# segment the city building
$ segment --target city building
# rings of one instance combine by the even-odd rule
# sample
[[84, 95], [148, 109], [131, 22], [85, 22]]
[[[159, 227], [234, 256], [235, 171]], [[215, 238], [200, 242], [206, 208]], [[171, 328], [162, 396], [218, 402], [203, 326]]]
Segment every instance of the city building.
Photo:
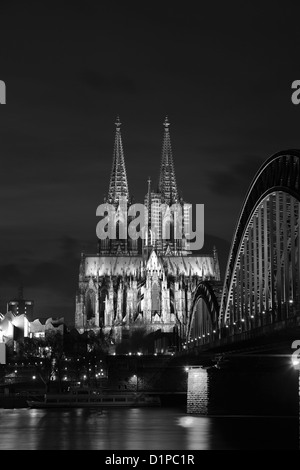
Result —
[[24, 339], [24, 337], [28, 337], [29, 329], [30, 324], [25, 314], [16, 315], [9, 311], [4, 315], [0, 313], [0, 343], [7, 343], [13, 340], [16, 344]]
[[22, 285], [19, 289], [18, 297], [8, 301], [7, 306], [7, 312], [11, 312], [14, 316], [25, 315], [29, 321], [33, 320], [34, 316], [34, 301], [29, 299], [24, 299]]

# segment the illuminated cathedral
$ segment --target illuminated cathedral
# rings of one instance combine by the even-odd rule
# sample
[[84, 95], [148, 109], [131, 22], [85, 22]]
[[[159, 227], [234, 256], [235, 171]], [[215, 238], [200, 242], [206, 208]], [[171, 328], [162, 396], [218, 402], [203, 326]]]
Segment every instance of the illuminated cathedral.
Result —
[[[183, 208], [182, 226], [186, 227], [189, 213], [184, 210], [185, 204], [177, 189], [170, 134], [170, 124], [167, 117], [164, 122], [164, 129], [160, 173], [157, 187], [152, 188], [150, 178], [143, 205], [148, 208], [148, 218], [155, 222], [157, 229], [154, 233], [149, 230], [141, 240], [123, 239], [118, 238], [99, 240], [97, 252], [93, 255], [81, 255], [78, 290], [76, 298], [75, 326], [80, 333], [87, 330], [102, 331], [111, 337], [111, 343], [117, 345], [132, 334], [137, 329], [142, 329], [150, 334], [156, 332], [177, 334], [180, 339], [185, 339], [187, 322], [193, 292], [200, 279], [220, 281], [220, 271], [216, 248], [211, 255], [194, 254], [190, 249], [183, 230], [182, 240], [175, 238], [172, 229], [167, 239], [162, 238], [162, 223], [168, 217], [172, 228], [172, 204], [180, 204]], [[108, 192], [104, 202], [114, 207], [117, 213], [122, 199], [129, 206], [131, 202], [127, 178], [120, 120], [117, 118], [112, 168]], [[159, 210], [162, 203], [167, 208], [163, 213]]]

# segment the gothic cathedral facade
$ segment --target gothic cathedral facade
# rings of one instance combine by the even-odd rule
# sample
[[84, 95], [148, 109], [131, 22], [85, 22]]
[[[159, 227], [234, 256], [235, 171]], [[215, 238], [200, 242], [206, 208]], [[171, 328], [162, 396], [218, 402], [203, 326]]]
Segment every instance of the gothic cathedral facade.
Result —
[[[188, 320], [193, 292], [200, 280], [220, 281], [220, 271], [216, 248], [211, 255], [194, 254], [190, 250], [184, 234], [181, 240], [175, 238], [172, 229], [168, 239], [162, 238], [162, 226], [165, 218], [169, 217], [171, 228], [173, 214], [171, 209], [173, 204], [180, 204], [184, 207], [183, 199], [179, 197], [176, 180], [171, 144], [169, 122], [167, 117], [164, 122], [164, 131], [160, 172], [158, 186], [153, 191], [149, 178], [144, 203], [148, 210], [148, 218], [155, 222], [156, 231], [147, 231], [142, 241], [120, 238], [99, 240], [97, 253], [93, 255], [81, 255], [78, 290], [76, 298], [75, 326], [80, 333], [89, 330], [99, 331], [100, 329], [111, 338], [111, 343], [116, 345], [137, 329], [142, 329], [148, 333], [152, 333], [158, 330], [162, 333], [176, 333], [181, 341], [185, 340]], [[123, 146], [119, 119], [117, 119], [112, 168], [108, 193], [104, 202], [114, 207], [117, 213], [122, 199], [129, 206], [131, 202], [128, 186]], [[189, 214], [183, 210], [182, 225], [186, 228]], [[159, 209], [163, 203], [164, 213]]]

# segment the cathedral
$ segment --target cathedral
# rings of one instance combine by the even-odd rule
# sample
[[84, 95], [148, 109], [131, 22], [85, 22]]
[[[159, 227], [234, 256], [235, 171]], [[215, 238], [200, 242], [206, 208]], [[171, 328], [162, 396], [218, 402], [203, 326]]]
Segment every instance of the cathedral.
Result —
[[[211, 255], [194, 254], [189, 249], [189, 244], [185, 236], [189, 213], [185, 209], [186, 205], [179, 195], [176, 181], [170, 134], [170, 124], [167, 117], [164, 122], [164, 128], [160, 172], [157, 186], [153, 189], [149, 178], [144, 202], [151, 225], [155, 230], [149, 230], [141, 240], [119, 237], [119, 229], [114, 239], [98, 239], [98, 249], [94, 255], [81, 254], [78, 291], [76, 297], [75, 326], [80, 333], [88, 330], [101, 331], [110, 337], [111, 344], [118, 345], [135, 331], [140, 328], [148, 334], [158, 332], [162, 334], [176, 333], [180, 341], [185, 340], [187, 322], [193, 293], [199, 280], [220, 280], [220, 271], [216, 248]], [[132, 202], [129, 191], [121, 132], [121, 124], [118, 117], [116, 124], [112, 169], [107, 196], [104, 201], [118, 213], [121, 201], [129, 207]], [[181, 240], [174, 236], [174, 204], [182, 207], [182, 219], [183, 235]], [[162, 228], [167, 219], [171, 228], [167, 238], [162, 237]], [[117, 216], [116, 225], [120, 222]]]

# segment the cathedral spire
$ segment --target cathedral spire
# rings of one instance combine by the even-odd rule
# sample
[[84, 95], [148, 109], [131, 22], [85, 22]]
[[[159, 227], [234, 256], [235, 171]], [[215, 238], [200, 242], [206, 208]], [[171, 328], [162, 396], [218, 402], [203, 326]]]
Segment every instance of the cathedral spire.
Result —
[[129, 194], [125, 163], [123, 147], [120, 126], [121, 128], [121, 123], [118, 115], [115, 123], [116, 127], [115, 141], [114, 146], [113, 157], [113, 161], [110, 180], [108, 195], [108, 202], [117, 203], [120, 197], [124, 197], [129, 201]]
[[149, 176], [147, 181], [148, 185], [148, 189], [147, 198], [148, 211], [150, 211], [151, 205], [151, 179]]
[[159, 191], [162, 196], [163, 202], [170, 204], [177, 202], [178, 198], [178, 193], [173, 160], [169, 128], [170, 124], [167, 116], [164, 122], [164, 133], [161, 164], [159, 182]]

